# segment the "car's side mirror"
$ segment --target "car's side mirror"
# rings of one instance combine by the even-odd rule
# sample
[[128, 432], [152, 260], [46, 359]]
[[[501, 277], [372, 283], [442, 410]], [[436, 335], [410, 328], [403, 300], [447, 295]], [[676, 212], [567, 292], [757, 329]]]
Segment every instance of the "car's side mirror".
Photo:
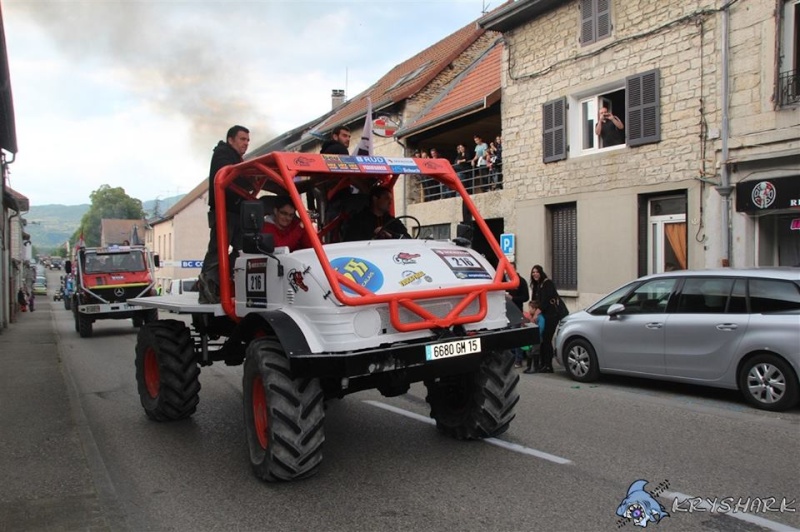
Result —
[[241, 223], [242, 233], [246, 235], [255, 233], [256, 234], [260, 233], [264, 223], [265, 210], [262, 202], [257, 200], [253, 201], [243, 201], [241, 205]]
[[158, 254], [154, 254], [153, 257], [153, 262], [155, 267], [158, 268], [160, 267], [160, 258]]
[[612, 304], [608, 309], [607, 311], [607, 315], [614, 317], [618, 316], [620, 313], [624, 312], [625, 308], [625, 306], [621, 304], [617, 303], [616, 304]]
[[72, 273], [72, 264], [70, 260], [66, 260], [68, 261], [65, 261], [65, 272], [68, 274]]

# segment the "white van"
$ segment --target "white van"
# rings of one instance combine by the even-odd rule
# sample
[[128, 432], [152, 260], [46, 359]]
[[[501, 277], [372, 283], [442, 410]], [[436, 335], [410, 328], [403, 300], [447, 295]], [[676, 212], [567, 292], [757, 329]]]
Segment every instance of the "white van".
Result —
[[186, 292], [198, 292], [197, 284], [198, 278], [193, 276], [192, 278], [180, 279], [176, 279], [171, 281], [167, 293], [172, 295], [185, 293]]

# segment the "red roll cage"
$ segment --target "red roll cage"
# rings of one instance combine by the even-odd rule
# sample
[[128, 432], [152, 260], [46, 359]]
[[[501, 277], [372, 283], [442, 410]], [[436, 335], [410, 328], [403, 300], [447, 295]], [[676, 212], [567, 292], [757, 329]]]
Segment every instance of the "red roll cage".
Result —
[[[394, 328], [401, 332], [435, 328], [444, 328], [483, 320], [487, 312], [487, 292], [492, 291], [504, 291], [516, 288], [520, 282], [518, 277], [448, 161], [443, 159], [424, 159], [369, 156], [347, 156], [281, 152], [274, 152], [238, 164], [222, 168], [215, 177], [214, 190], [216, 204], [217, 244], [219, 255], [219, 274], [221, 280], [230, 279], [225, 189], [229, 189], [246, 199], [256, 199], [261, 190], [284, 193], [291, 198], [336, 299], [349, 307], [388, 303], [391, 322]], [[341, 214], [316, 231], [301, 197], [302, 192], [310, 194], [315, 187], [324, 193], [327, 199], [352, 185], [360, 186], [378, 184], [392, 189], [401, 174], [410, 174], [433, 179], [457, 191], [498, 260], [497, 270], [491, 282], [439, 289], [416, 290], [402, 295], [392, 294], [379, 295], [359, 285], [332, 268], [320, 239], [342, 223], [345, 214]], [[422, 300], [461, 295], [461, 301], [444, 317], [437, 317], [417, 303]], [[220, 296], [223, 309], [230, 318], [237, 320], [231, 283], [220, 281]], [[399, 312], [401, 306], [420, 317], [420, 321], [409, 323], [401, 322]], [[479, 302], [478, 312], [468, 315], [461, 315], [476, 298]], [[341, 285], [358, 294], [353, 296], [345, 294]]]

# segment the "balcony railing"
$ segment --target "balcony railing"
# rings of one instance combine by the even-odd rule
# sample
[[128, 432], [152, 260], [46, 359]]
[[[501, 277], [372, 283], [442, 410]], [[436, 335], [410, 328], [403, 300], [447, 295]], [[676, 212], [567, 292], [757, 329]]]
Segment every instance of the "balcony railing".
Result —
[[778, 92], [780, 106], [786, 106], [800, 103], [800, 75], [799, 71], [788, 71], [780, 74]]
[[[461, 170], [456, 169], [456, 172], [467, 191], [471, 195], [502, 189], [503, 185], [502, 165], [496, 165], [490, 169], [486, 167]], [[423, 178], [413, 181], [411, 193], [412, 200], [416, 203], [433, 201], [455, 197], [457, 193], [437, 181]]]

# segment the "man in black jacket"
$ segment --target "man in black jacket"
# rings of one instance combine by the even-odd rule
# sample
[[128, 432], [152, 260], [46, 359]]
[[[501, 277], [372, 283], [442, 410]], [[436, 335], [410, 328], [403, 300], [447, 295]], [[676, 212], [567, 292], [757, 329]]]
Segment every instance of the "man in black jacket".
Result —
[[[243, 156], [249, 145], [250, 138], [248, 129], [242, 126], [236, 125], [228, 130], [225, 142], [219, 141], [213, 152], [209, 175], [209, 205], [208, 222], [210, 230], [210, 238], [207, 251], [199, 278], [200, 282], [199, 299], [200, 304], [211, 303], [219, 303], [219, 264], [217, 240], [216, 203], [214, 184], [215, 178], [219, 170], [226, 166], [237, 164], [243, 161]], [[242, 197], [231, 190], [225, 190], [225, 206], [227, 214], [227, 225], [229, 245], [233, 246], [230, 258], [231, 266], [238, 255], [237, 249], [241, 246], [241, 234], [239, 221]]]
[[337, 126], [332, 130], [331, 139], [326, 140], [323, 144], [320, 153], [324, 154], [349, 155], [348, 151], [351, 135], [350, 129], [345, 126]]

